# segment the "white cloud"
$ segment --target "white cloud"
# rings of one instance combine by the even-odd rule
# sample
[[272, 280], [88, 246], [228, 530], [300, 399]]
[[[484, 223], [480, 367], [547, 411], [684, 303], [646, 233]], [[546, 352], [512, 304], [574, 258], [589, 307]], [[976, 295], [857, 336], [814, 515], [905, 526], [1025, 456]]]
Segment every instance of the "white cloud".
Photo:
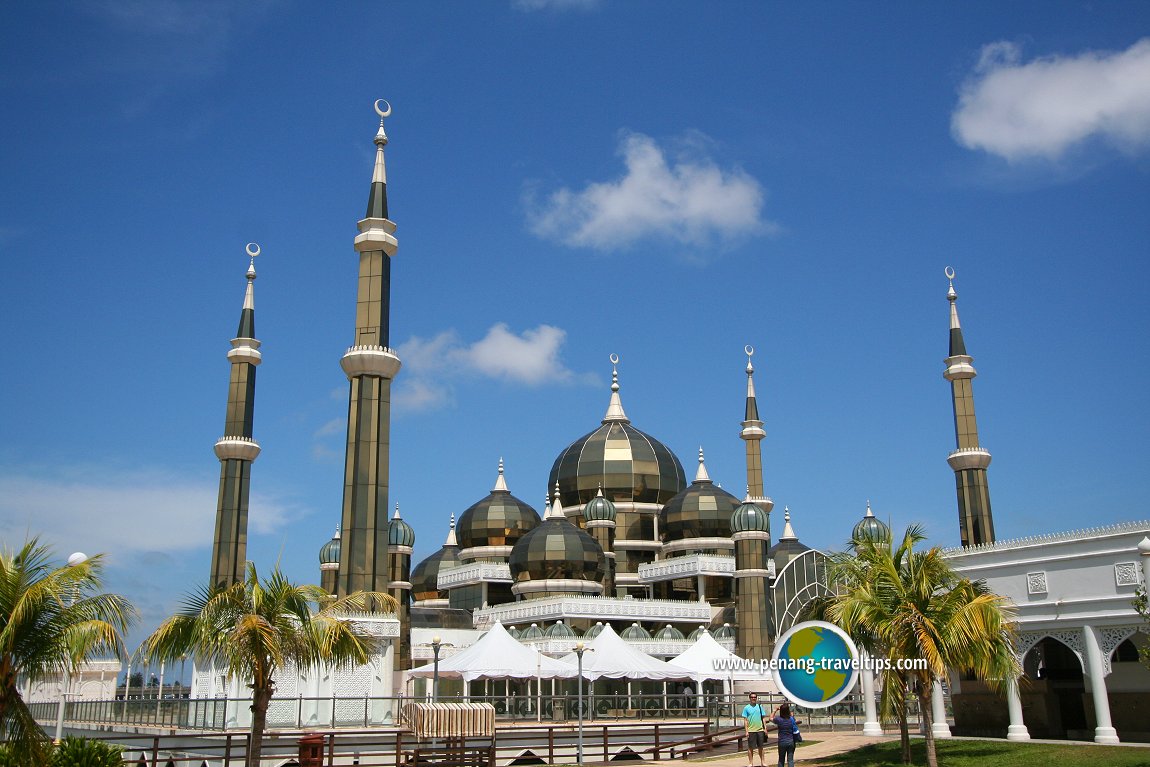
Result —
[[684, 143], [677, 159], [669, 163], [665, 152], [651, 137], [636, 133], [623, 136], [618, 150], [627, 169], [618, 180], [591, 183], [579, 192], [565, 187], [551, 193], [542, 204], [535, 205], [529, 199], [529, 226], [536, 235], [575, 247], [588, 247], [604, 251], [624, 248], [644, 238], [669, 240], [692, 246], [708, 246], [770, 231], [776, 226], [762, 218], [763, 192], [760, 183], [739, 168], [724, 170], [716, 166], [704, 150], [705, 137], [697, 134]]
[[512, 7], [524, 11], [556, 11], [579, 10], [589, 10], [595, 8], [599, 5], [599, 0], [512, 0]]
[[567, 334], [560, 328], [543, 324], [516, 334], [504, 322], [491, 326], [483, 338], [469, 344], [460, 339], [455, 330], [444, 331], [429, 339], [413, 337], [398, 346], [397, 352], [403, 363], [403, 372], [397, 382], [393, 399], [396, 409], [409, 412], [433, 409], [449, 403], [454, 399], [451, 381], [475, 375], [530, 386], [537, 386], [549, 383], [568, 383], [587, 378], [577, 375], [565, 366], [561, 358], [561, 349]]
[[[91, 467], [46, 471], [0, 466], [0, 535], [9, 546], [19, 546], [28, 536], [37, 536], [60, 552], [80, 549], [90, 554], [108, 553], [110, 562], [124, 561], [139, 552], [182, 552], [212, 545], [218, 487], [214, 481], [187, 477], [163, 470], [125, 470]], [[286, 506], [268, 496], [253, 492], [249, 504], [249, 530], [260, 535], [277, 531], [294, 516]]]
[[957, 142], [970, 149], [980, 149], [1012, 161], [1030, 158], [1056, 159], [1072, 146], [1091, 138], [1101, 138], [1129, 152], [1150, 145], [1150, 38], [1144, 38], [1123, 52], [1088, 52], [1075, 56], [1052, 56], [1023, 63], [1019, 46], [1002, 41], [985, 45], [976, 69], [960, 89], [959, 103], [952, 117], [952, 130]]

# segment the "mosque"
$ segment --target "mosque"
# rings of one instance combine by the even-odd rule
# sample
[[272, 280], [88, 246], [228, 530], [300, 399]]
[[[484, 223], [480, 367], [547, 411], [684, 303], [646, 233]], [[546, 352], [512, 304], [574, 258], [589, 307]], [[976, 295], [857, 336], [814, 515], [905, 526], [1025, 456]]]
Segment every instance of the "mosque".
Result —
[[[334, 596], [361, 590], [388, 591], [400, 604], [397, 616], [374, 619], [387, 650], [369, 669], [341, 679], [279, 683], [281, 695], [390, 695], [397, 691], [399, 673], [429, 660], [443, 638], [460, 650], [496, 621], [544, 652], [567, 653], [576, 639], [593, 636], [608, 622], [628, 641], [657, 657], [671, 657], [685, 650], [703, 628], [743, 658], [764, 658], [812, 598], [827, 594], [826, 555], [799, 542], [786, 507], [780, 535], [772, 540], [773, 501], [766, 493], [760, 445], [765, 436], [754, 386], [753, 348], [746, 347], [746, 392], [741, 421], [746, 460], [746, 493], [733, 496], [710, 479], [701, 448], [689, 483], [681, 459], [655, 437], [632, 424], [623, 406], [616, 356], [610, 394], [602, 420], [556, 455], [546, 485], [553, 490], [539, 510], [512, 494], [500, 459], [490, 492], [452, 518], [441, 549], [412, 566], [415, 531], [389, 504], [390, 390], [402, 362], [389, 344], [391, 261], [398, 251], [395, 223], [388, 218], [385, 119], [392, 111], [375, 103], [380, 118], [367, 209], [353, 241], [359, 264], [354, 332], [341, 364], [350, 386], [342, 511], [334, 537], [319, 549], [320, 585]], [[1078, 535], [1025, 544], [995, 541], [987, 475], [992, 456], [979, 442], [972, 385], [975, 372], [959, 322], [952, 272], [948, 268], [950, 327], [944, 378], [950, 382], [957, 444], [947, 459], [954, 473], [962, 547], [948, 552], [957, 569], [989, 582], [1023, 607], [1028, 668], [1034, 669], [1033, 647], [1065, 666], [1080, 660], [1077, 688], [1051, 687], [1030, 703], [1032, 711], [1055, 711], [1063, 698], [1079, 696], [1072, 723], [1040, 730], [1058, 738], [1095, 722], [1097, 741], [1115, 742], [1103, 676], [1111, 670], [1110, 655], [1136, 640], [1139, 629], [1128, 599], [1150, 565], [1150, 541], [1138, 552], [1137, 539], [1150, 525], [1136, 522], [1101, 538], [1122, 546], [1097, 545], [1093, 563], [1118, 573], [1117, 587], [1102, 577], [1084, 593], [1082, 582], [1071, 586], [1078, 604], [1106, 603], [1111, 612], [1059, 610], [1043, 612], [1063, 574], [1036, 570], [1048, 546], [1082, 541]], [[231, 367], [225, 434], [214, 446], [221, 468], [210, 583], [226, 585], [243, 578], [251, 463], [260, 455], [252, 418], [260, 343], [255, 337], [254, 266], [250, 266], [237, 336], [227, 354]], [[1036, 687], [1014, 687], [1003, 716], [987, 713], [1003, 709], [972, 682], [952, 678], [956, 727], [994, 720], [1018, 739], [1025, 735], [1023, 703]], [[853, 532], [855, 537], [888, 532], [868, 506]], [[1150, 701], [1150, 674], [1127, 691], [1143, 706]], [[206, 674], [193, 685], [198, 697], [224, 693]]]

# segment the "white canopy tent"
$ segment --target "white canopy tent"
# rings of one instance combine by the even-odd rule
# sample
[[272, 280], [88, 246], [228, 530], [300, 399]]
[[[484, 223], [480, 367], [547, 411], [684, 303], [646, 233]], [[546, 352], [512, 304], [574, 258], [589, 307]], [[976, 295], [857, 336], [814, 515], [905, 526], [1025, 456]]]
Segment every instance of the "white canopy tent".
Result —
[[[539, 679], [572, 678], [578, 674], [575, 665], [551, 658], [521, 643], [510, 635], [500, 623], [495, 623], [480, 639], [470, 646], [440, 661], [438, 665], [438, 676], [445, 678], [462, 678], [466, 684], [477, 679]], [[405, 672], [407, 678], [431, 678], [436, 674], [434, 662]]]
[[772, 674], [763, 672], [756, 661], [755, 668], [746, 668], [748, 662], [721, 646], [707, 631], [703, 631], [692, 646], [679, 655], [672, 659], [671, 663], [689, 670], [697, 686], [707, 679], [723, 680], [725, 695], [731, 695], [733, 681], [753, 681], [762, 684], [765, 691], [777, 691]]

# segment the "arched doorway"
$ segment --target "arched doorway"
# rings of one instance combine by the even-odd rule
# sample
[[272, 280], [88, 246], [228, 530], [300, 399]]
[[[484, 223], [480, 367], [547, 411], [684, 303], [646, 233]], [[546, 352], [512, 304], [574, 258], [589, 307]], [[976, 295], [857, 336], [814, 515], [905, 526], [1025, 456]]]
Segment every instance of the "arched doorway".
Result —
[[1027, 727], [1033, 738], [1093, 740], [1093, 732], [1088, 726], [1084, 697], [1086, 691], [1082, 665], [1074, 651], [1055, 638], [1047, 637], [1037, 643], [1026, 655], [1023, 662], [1024, 680], [1021, 691], [1025, 709]]

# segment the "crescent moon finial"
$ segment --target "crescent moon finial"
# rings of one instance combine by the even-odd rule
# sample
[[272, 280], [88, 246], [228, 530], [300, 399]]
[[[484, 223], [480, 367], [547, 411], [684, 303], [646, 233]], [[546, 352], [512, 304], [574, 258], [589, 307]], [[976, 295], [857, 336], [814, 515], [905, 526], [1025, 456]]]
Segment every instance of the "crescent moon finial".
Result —
[[[374, 103], [374, 108], [381, 119], [388, 117], [392, 113], [392, 108], [389, 102], [384, 99], [377, 99]], [[387, 105], [386, 110], [382, 110], [380, 107], [381, 102]]]
[[248, 255], [252, 258], [259, 256], [261, 252], [260, 246], [257, 243], [251, 242], [245, 246], [245, 250]]
[[609, 355], [610, 362], [611, 360], [612, 365], [616, 365], [620, 362], [620, 358], [618, 354], [613, 353]]
[[944, 273], [948, 280], [953, 280], [955, 276], [955, 271], [952, 266], [948, 266], [944, 268]]
[[752, 357], [754, 353], [754, 348], [750, 345], [745, 345], [745, 352], [748, 357]]

